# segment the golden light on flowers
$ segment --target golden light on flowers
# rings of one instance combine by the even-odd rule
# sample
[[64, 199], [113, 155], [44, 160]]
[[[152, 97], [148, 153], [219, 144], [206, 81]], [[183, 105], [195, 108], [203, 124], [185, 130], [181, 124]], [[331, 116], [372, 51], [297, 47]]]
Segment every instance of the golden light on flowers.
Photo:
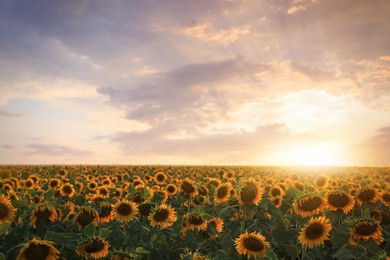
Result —
[[329, 209], [334, 211], [341, 210], [346, 214], [347, 214], [353, 209], [354, 205], [354, 198], [349, 194], [345, 192], [341, 191], [332, 191], [326, 195], [326, 199], [327, 203]]
[[255, 258], [260, 257], [265, 257], [266, 248], [270, 246], [268, 242], [266, 242], [266, 238], [259, 233], [254, 232], [250, 233], [250, 234], [248, 232], [241, 234], [235, 241], [235, 247], [237, 251], [240, 255], [244, 255], [248, 257], [248, 258], [251, 257]]
[[257, 205], [260, 201], [262, 197], [263, 193], [263, 191], [260, 187], [260, 185], [256, 182], [254, 178], [249, 178], [243, 185], [239, 192], [239, 200], [240, 204], [251, 203], [255, 204]]
[[103, 258], [107, 256], [109, 252], [108, 251], [110, 244], [103, 238], [95, 238], [93, 239], [85, 242], [80, 245], [76, 248], [76, 254], [86, 259], [99, 259]]
[[167, 177], [166, 176], [164, 172], [157, 172], [154, 176], [155, 181], [157, 184], [161, 184], [160, 185], [165, 183]]
[[54, 178], [50, 180], [49, 183], [49, 187], [52, 188], [56, 188], [60, 186], [61, 185], [61, 181], [59, 179], [55, 178]]
[[138, 207], [136, 203], [132, 201], [127, 201], [123, 200], [125, 201], [118, 201], [112, 208], [112, 214], [115, 220], [122, 222], [130, 221], [134, 219], [137, 214], [138, 216], [139, 211]]
[[60, 188], [60, 192], [61, 196], [67, 197], [71, 197], [74, 196], [75, 192], [73, 185], [69, 183], [67, 183], [63, 184]]
[[98, 212], [97, 211], [90, 208], [83, 208], [79, 210], [74, 217], [74, 222], [78, 224], [79, 226], [83, 228], [86, 226], [91, 223], [94, 223], [94, 225], [98, 225], [100, 221], [99, 218]]
[[318, 214], [323, 211], [323, 210], [326, 206], [326, 202], [325, 201], [321, 196], [317, 195], [307, 195], [297, 200], [293, 205], [296, 214], [303, 217], [307, 217]]
[[230, 195], [230, 191], [232, 190], [232, 186], [230, 182], [228, 182], [226, 183], [220, 184], [215, 190], [214, 197], [214, 201], [217, 203], [222, 203], [228, 200]]
[[166, 187], [166, 191], [167, 191], [169, 196], [173, 196], [176, 195], [177, 191], [178, 190], [176, 185], [174, 184], [168, 184]]
[[153, 211], [149, 214], [148, 218], [152, 227], [166, 228], [172, 226], [177, 219], [177, 214], [175, 210], [170, 206], [166, 204], [160, 204], [162, 205], [156, 207], [151, 210]]
[[356, 195], [357, 203], [360, 205], [368, 203], [374, 203], [379, 199], [379, 195], [378, 191], [374, 188], [365, 188], [359, 190]]
[[100, 210], [99, 217], [101, 222], [109, 222], [113, 219], [112, 210], [112, 205], [110, 203], [104, 202], [100, 204]]
[[196, 187], [194, 185], [194, 181], [193, 181], [188, 178], [185, 179], [185, 180], [181, 182], [180, 186], [180, 190], [182, 193], [190, 195], [192, 197], [198, 195], [198, 191]]
[[34, 209], [32, 213], [32, 215], [30, 223], [33, 227], [33, 228], [37, 228], [36, 227], [37, 222], [42, 221], [50, 222], [51, 223], [55, 221], [55, 220], [59, 218], [58, 214], [55, 208], [49, 205], [37, 205]]
[[221, 233], [223, 230], [224, 221], [223, 219], [214, 217], [211, 221], [210, 219], [209, 225], [213, 226], [218, 233]]
[[7, 221], [11, 221], [15, 216], [16, 209], [13, 206], [9, 199], [3, 195], [0, 195], [0, 224]]
[[39, 240], [35, 238], [34, 238], [24, 245], [24, 246], [20, 251], [16, 258], [16, 260], [31, 260], [35, 259], [50, 260], [55, 260], [59, 259], [60, 252], [54, 247], [53, 242], [45, 240]]
[[189, 230], [198, 230], [198, 231], [207, 229], [207, 222], [205, 218], [202, 214], [198, 214], [188, 213], [183, 217], [183, 221], [186, 221], [186, 225]]
[[269, 192], [270, 197], [272, 198], [279, 197], [283, 197], [284, 193], [283, 189], [277, 186], [276, 186], [272, 188], [271, 188]]
[[325, 244], [324, 243], [324, 241], [329, 239], [329, 235], [332, 228], [332, 226], [330, 222], [330, 220], [323, 216], [318, 217], [310, 219], [309, 223], [304, 226], [299, 233], [298, 239], [302, 246], [309, 248], [311, 248]]
[[359, 220], [353, 225], [350, 236], [350, 241], [352, 244], [356, 244], [360, 240], [358, 239], [368, 240], [369, 238], [373, 238], [373, 239], [378, 245], [382, 243], [384, 240], [382, 234], [382, 228], [378, 221], [377, 220], [369, 219], [364, 220], [363, 218], [363, 220]]
[[388, 191], [382, 191], [380, 194], [380, 199], [383, 204], [388, 207], [390, 207], [390, 192]]

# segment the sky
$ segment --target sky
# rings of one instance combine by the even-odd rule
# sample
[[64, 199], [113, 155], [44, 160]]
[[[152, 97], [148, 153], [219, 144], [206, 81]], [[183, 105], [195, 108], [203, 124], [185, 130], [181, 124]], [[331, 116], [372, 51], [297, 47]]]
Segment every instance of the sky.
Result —
[[160, 0], [133, 1], [129, 0], [1, 0], [0, 5], [0, 164], [195, 164], [226, 165], [325, 165], [390, 166], [390, 0]]

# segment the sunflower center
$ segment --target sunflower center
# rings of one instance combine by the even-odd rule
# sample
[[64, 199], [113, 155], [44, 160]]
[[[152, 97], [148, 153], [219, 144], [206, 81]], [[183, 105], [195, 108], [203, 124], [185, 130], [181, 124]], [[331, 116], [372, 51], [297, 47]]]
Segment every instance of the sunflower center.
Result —
[[328, 197], [328, 201], [332, 206], [340, 208], [346, 206], [349, 202], [349, 201], [348, 197], [344, 194], [330, 194]]
[[361, 201], [366, 202], [372, 200], [375, 196], [375, 191], [370, 189], [368, 190], [363, 190], [363, 191], [359, 193], [358, 197]]
[[104, 196], [108, 194], [108, 191], [106, 189], [102, 189], [98, 192]]
[[389, 202], [390, 200], [390, 194], [389, 193], [385, 193], [382, 197], [384, 201]]
[[56, 181], [51, 181], [50, 183], [50, 187], [54, 188], [55, 187], [58, 185], [58, 181], [54, 180]]
[[299, 205], [301, 210], [307, 211], [311, 211], [315, 210], [320, 207], [322, 200], [320, 198], [316, 197], [311, 197], [313, 198], [310, 198], [305, 201], [300, 201]]
[[326, 178], [324, 177], [319, 177], [316, 182], [317, 186], [321, 186], [320, 187], [324, 186], [326, 182]]
[[215, 229], [217, 226], [215, 221], [211, 221], [210, 223], [211, 227], [212, 225]]
[[324, 229], [321, 223], [311, 223], [307, 228], [305, 232], [306, 237], [309, 239], [316, 239], [322, 236]]
[[251, 202], [256, 198], [258, 191], [258, 190], [255, 184], [254, 184], [250, 182], [248, 183], [247, 183], [246, 187], [241, 190], [241, 197], [242, 201], [243, 201], [247, 203]]
[[156, 177], [159, 182], [160, 180], [160, 182], [165, 180], [165, 176], [161, 174], [160, 175], [156, 175], [158, 176]]
[[204, 222], [203, 218], [200, 216], [195, 216], [191, 215], [188, 220], [189, 223], [193, 225], [202, 225]]
[[170, 193], [174, 193], [175, 192], [175, 188], [172, 186], [168, 186], [167, 191]]
[[95, 219], [95, 216], [91, 213], [85, 210], [77, 217], [76, 221], [83, 227], [87, 226], [89, 224]]
[[127, 216], [131, 214], [132, 213], [132, 209], [130, 205], [126, 204], [120, 204], [117, 209], [117, 211], [120, 215], [125, 216]]
[[227, 191], [228, 191], [227, 187], [223, 186], [224, 187], [220, 187], [217, 192], [217, 196], [218, 198], [222, 198], [226, 196], [227, 195]]
[[26, 181], [25, 183], [26, 187], [31, 187], [32, 186], [32, 182], [30, 181]]
[[90, 189], [95, 189], [96, 188], [96, 184], [94, 183], [90, 183], [89, 186]]
[[63, 187], [62, 191], [67, 194], [71, 194], [72, 192], [72, 188], [68, 185], [67, 185]]
[[101, 251], [103, 248], [104, 250], [104, 245], [103, 241], [97, 240], [93, 240], [87, 244], [85, 248], [85, 252], [90, 253], [95, 253]]
[[49, 246], [40, 244], [37, 244], [31, 243], [27, 249], [23, 254], [26, 258], [27, 259], [32, 259], [30, 260], [39, 259], [45, 259], [49, 256], [50, 252], [50, 250]]
[[254, 238], [250, 237], [249, 238], [245, 238], [243, 242], [244, 246], [247, 250], [255, 252], [259, 252], [263, 250], [264, 248], [264, 246], [262, 242]]
[[8, 216], [9, 212], [9, 210], [7, 206], [1, 203], [0, 206], [0, 219], [2, 219]]
[[273, 188], [271, 191], [271, 195], [275, 197], [278, 196], [282, 195], [281, 194], [281, 193], [280, 189], [276, 188]]
[[193, 193], [195, 190], [194, 186], [191, 184], [187, 182], [183, 182], [182, 187], [182, 188], [185, 193]]
[[[355, 229], [355, 233], [361, 236], [369, 236], [373, 234], [377, 229], [377, 225], [373, 223], [367, 222], [369, 223], [362, 223], [356, 226]], [[371, 224], [373, 225], [370, 225]]]
[[110, 216], [112, 208], [111, 209], [111, 205], [106, 205], [101, 207], [101, 212], [99, 216], [103, 218], [103, 217], [107, 217]]
[[153, 219], [157, 222], [161, 222], [167, 219], [169, 215], [169, 213], [167, 209], [161, 209], [159, 210], [154, 214]]

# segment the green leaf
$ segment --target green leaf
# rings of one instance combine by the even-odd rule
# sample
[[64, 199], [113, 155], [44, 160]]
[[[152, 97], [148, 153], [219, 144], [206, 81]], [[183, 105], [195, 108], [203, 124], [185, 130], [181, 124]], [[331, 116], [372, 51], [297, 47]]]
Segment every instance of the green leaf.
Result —
[[137, 247], [135, 251], [137, 254], [150, 254], [150, 251], [147, 250], [142, 247]]
[[158, 247], [158, 246], [162, 246], [167, 244], [166, 238], [164, 234], [160, 232], [155, 234], [151, 237], [152, 246], [153, 245], [154, 245]]
[[231, 207], [227, 207], [222, 209], [218, 212], [217, 216], [223, 218], [230, 218], [236, 213], [236, 209], [235, 206], [229, 206]]
[[252, 218], [256, 215], [258, 206], [252, 203], [249, 204], [245, 204], [241, 206], [241, 208], [245, 214], [249, 216], [251, 218]]
[[380, 253], [380, 249], [378, 245], [377, 245], [373, 239], [374, 238], [371, 238], [366, 241], [362, 239], [359, 242], [359, 244], [363, 246], [370, 252], [374, 254], [378, 254]]
[[297, 246], [293, 245], [285, 245], [284, 248], [288, 255], [293, 257], [296, 258], [300, 255], [301, 251], [301, 248]]
[[172, 228], [164, 228], [166, 229], [162, 229], [161, 232], [167, 236], [167, 237], [174, 238], [179, 236], [179, 233], [175, 230]]
[[1, 223], [0, 226], [0, 237], [7, 234], [8, 230], [11, 225], [12, 222], [8, 221], [7, 222]]
[[288, 229], [290, 230], [281, 231], [272, 233], [272, 237], [276, 244], [283, 245], [292, 244], [290, 243], [297, 240], [298, 232], [296, 229]]
[[267, 246], [266, 249], [266, 258], [269, 259], [274, 260], [278, 260], [277, 256], [270, 247]]
[[2, 253], [0, 253], [0, 260], [6, 260], [6, 256]]
[[349, 244], [346, 244], [342, 247], [334, 254], [331, 256], [337, 259], [345, 260], [350, 259], [354, 259], [358, 258], [363, 254], [365, 250], [362, 247]]
[[81, 233], [70, 233], [66, 232], [58, 233], [50, 230], [46, 232], [45, 237], [44, 239], [50, 241], [54, 242], [57, 245], [62, 245], [65, 247], [69, 247], [78, 240], [80, 239], [81, 235]]
[[228, 253], [227, 253], [222, 249], [218, 249], [216, 253], [216, 258], [214, 259], [219, 260], [225, 260], [230, 258]]
[[143, 188], [140, 193], [140, 195], [142, 199], [146, 199], [150, 197], [150, 195], [149, 191], [145, 188]]
[[102, 237], [104, 238], [108, 236], [108, 235], [112, 233], [112, 231], [106, 228], [99, 228], [98, 231], [98, 237]]
[[95, 235], [96, 229], [94, 224], [92, 223], [88, 224], [84, 229], [84, 234], [87, 236], [91, 238]]

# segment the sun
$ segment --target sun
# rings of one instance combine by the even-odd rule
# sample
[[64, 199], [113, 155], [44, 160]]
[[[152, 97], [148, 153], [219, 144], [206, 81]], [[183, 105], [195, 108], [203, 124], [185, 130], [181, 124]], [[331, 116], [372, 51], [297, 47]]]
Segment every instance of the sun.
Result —
[[279, 165], [298, 166], [342, 166], [346, 164], [345, 157], [342, 151], [343, 151], [342, 146], [337, 144], [331, 143], [323, 143], [321, 144], [308, 144], [294, 145], [283, 150], [275, 155]]

